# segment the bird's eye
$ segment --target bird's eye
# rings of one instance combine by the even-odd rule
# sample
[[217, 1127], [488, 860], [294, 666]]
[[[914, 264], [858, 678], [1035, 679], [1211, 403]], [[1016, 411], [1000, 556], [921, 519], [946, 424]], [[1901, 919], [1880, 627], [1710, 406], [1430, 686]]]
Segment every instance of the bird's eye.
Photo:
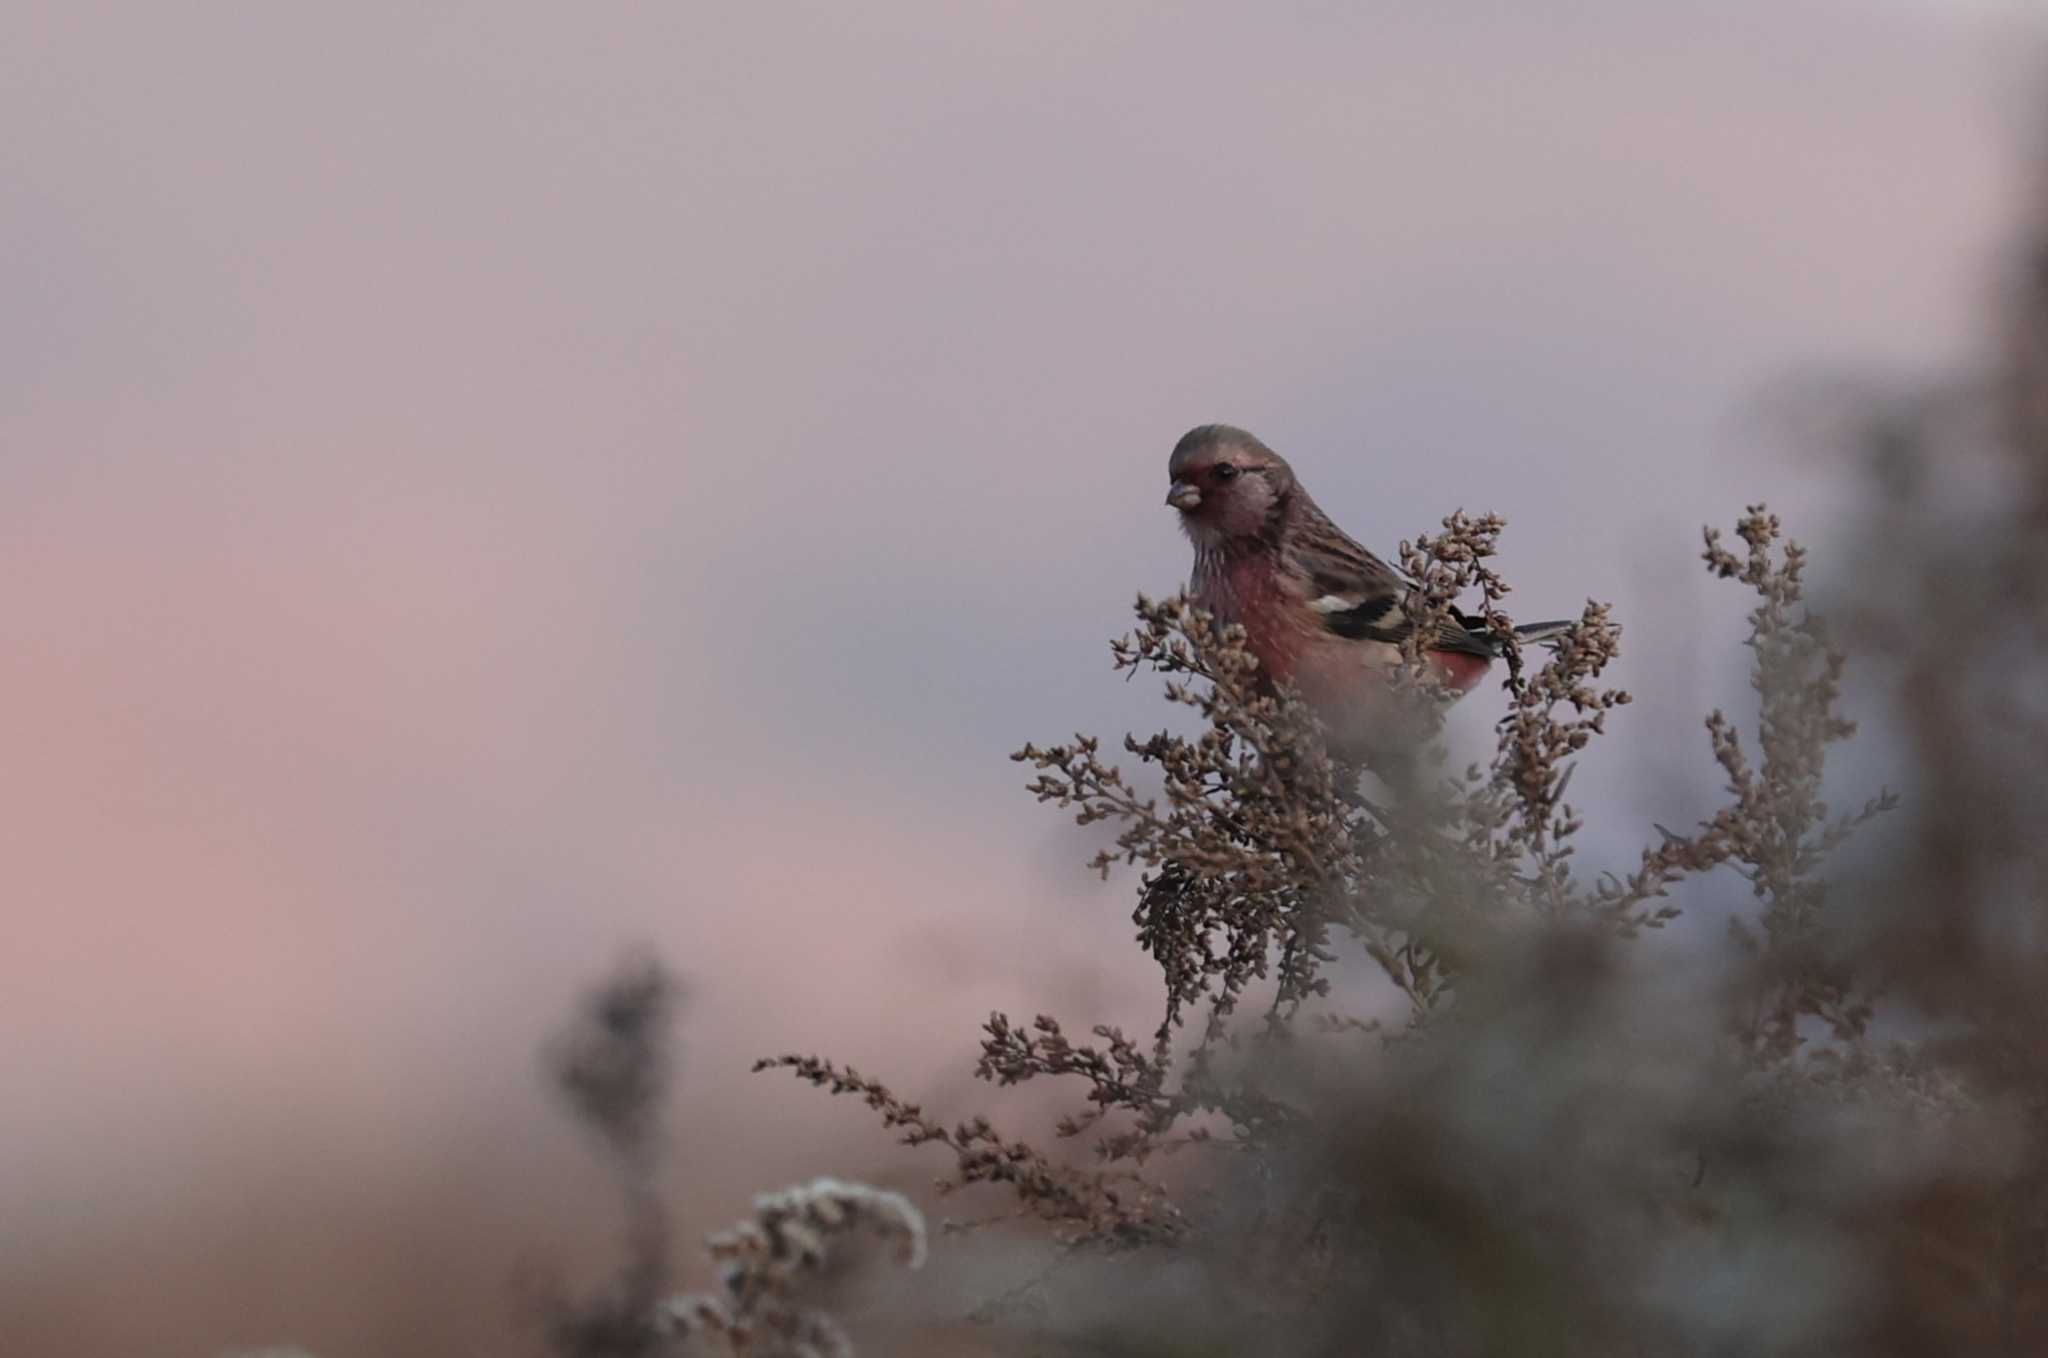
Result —
[[1240, 468], [1232, 464], [1224, 463], [1216, 466], [1213, 475], [1218, 482], [1227, 482], [1235, 479], [1240, 473]]

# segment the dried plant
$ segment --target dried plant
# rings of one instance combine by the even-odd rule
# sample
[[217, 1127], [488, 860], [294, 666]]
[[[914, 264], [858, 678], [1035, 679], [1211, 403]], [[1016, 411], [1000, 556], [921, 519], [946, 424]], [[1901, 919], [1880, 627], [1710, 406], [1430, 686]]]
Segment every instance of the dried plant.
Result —
[[864, 1227], [898, 1242], [902, 1261], [912, 1269], [922, 1267], [927, 1250], [924, 1217], [901, 1194], [829, 1178], [757, 1197], [753, 1217], [709, 1238], [708, 1249], [720, 1272], [718, 1292], [685, 1294], [664, 1302], [655, 1315], [654, 1328], [659, 1335], [710, 1345], [719, 1352], [763, 1358], [854, 1358], [854, 1345], [829, 1312], [802, 1304], [797, 1293], [806, 1275], [821, 1270], [828, 1260], [831, 1238]]
[[854, 1358], [853, 1343], [830, 1313], [803, 1301], [804, 1280], [824, 1268], [833, 1238], [863, 1227], [898, 1242], [904, 1263], [921, 1268], [927, 1251], [924, 1218], [898, 1193], [826, 1177], [756, 1198], [752, 1217], [708, 1238], [707, 1249], [719, 1275], [717, 1291], [670, 1295], [672, 1225], [658, 1190], [663, 1115], [672, 1069], [671, 1037], [678, 987], [666, 971], [652, 959], [636, 959], [590, 994], [576, 1022], [558, 1040], [550, 1057], [554, 1083], [579, 1119], [601, 1141], [613, 1163], [625, 1200], [629, 1232], [624, 1261], [611, 1287], [580, 1301], [552, 1300], [547, 1325], [551, 1349], [562, 1358], [632, 1358], [713, 1353], [749, 1358]]
[[1837, 1039], [1852, 1043], [1863, 1037], [1873, 1011], [1845, 966], [1830, 961], [1818, 947], [1828, 886], [1819, 873], [1829, 855], [1858, 828], [1898, 803], [1888, 792], [1870, 800], [1854, 815], [1832, 819], [1822, 793], [1826, 746], [1854, 735], [1855, 725], [1836, 712], [1846, 656], [1830, 642], [1820, 618], [1793, 613], [1803, 599], [1804, 550], [1789, 542], [1774, 559], [1780, 521], [1760, 504], [1751, 507], [1736, 530], [1748, 551], [1738, 557], [1712, 528], [1706, 529], [1704, 559], [1717, 576], [1742, 580], [1761, 598], [1752, 614], [1753, 686], [1759, 695], [1762, 768], [1751, 769], [1733, 723], [1717, 710], [1707, 721], [1715, 756], [1728, 778], [1732, 803], [1708, 830], [1716, 852], [1737, 862], [1762, 906], [1757, 931], [1736, 915], [1730, 922], [1736, 937], [1758, 965], [1752, 971], [1754, 998], [1739, 1035], [1756, 1061], [1773, 1063], [1788, 1060], [1800, 1044], [1796, 1023], [1802, 1014], [1824, 1019]]
[[758, 1061], [754, 1070], [785, 1068], [834, 1094], [854, 1093], [881, 1114], [885, 1128], [903, 1128], [902, 1141], [912, 1146], [935, 1142], [954, 1151], [957, 1177], [939, 1183], [942, 1192], [973, 1184], [1001, 1184], [1010, 1188], [1026, 1211], [1065, 1227], [1072, 1235], [1140, 1242], [1171, 1238], [1182, 1228], [1179, 1215], [1156, 1186], [1129, 1172], [1086, 1172], [1057, 1162], [1025, 1143], [1003, 1139], [985, 1118], [973, 1118], [950, 1128], [928, 1117], [918, 1105], [904, 1101], [879, 1082], [816, 1057], [789, 1055]]
[[[1667, 892], [1684, 875], [1736, 862], [1765, 904], [1751, 941], [1763, 976], [1739, 1033], [1755, 1062], [1789, 1060], [1799, 1014], [1821, 1015], [1844, 1044], [1861, 1040], [1869, 1009], [1809, 946], [1824, 894], [1814, 869], [1858, 825], [1892, 803], [1880, 796], [1855, 817], [1830, 822], [1819, 790], [1827, 746], [1853, 729], [1837, 712], [1842, 660], [1810, 617], [1796, 616], [1803, 556], [1760, 505], [1738, 527], [1752, 554], [1737, 562], [1709, 531], [1708, 565], [1758, 592], [1753, 636], [1765, 766], [1752, 774], [1728, 718], [1708, 718], [1711, 746], [1730, 782], [1731, 801], [1687, 836], [1663, 830], [1629, 873], [1578, 877], [1573, 863], [1582, 817], [1564, 798], [1574, 764], [1629, 695], [1600, 682], [1620, 643], [1607, 606], [1592, 602], [1542, 665], [1529, 668], [1514, 645], [1506, 583], [1492, 568], [1503, 520], [1457, 514], [1401, 552], [1424, 620], [1476, 590], [1480, 616], [1506, 646], [1508, 706], [1491, 763], [1452, 775], [1426, 739], [1377, 801], [1360, 790], [1359, 771], [1329, 757], [1312, 713], [1292, 692], [1264, 681], [1239, 629], [1221, 626], [1182, 598], [1137, 601], [1138, 630], [1112, 645], [1115, 670], [1163, 673], [1167, 699], [1199, 718], [1198, 733], [1125, 737], [1122, 748], [1156, 773], [1161, 790], [1145, 795], [1090, 736], [1016, 753], [1034, 768], [1033, 796], [1070, 811], [1078, 824], [1114, 823], [1118, 835], [1090, 864], [1105, 876], [1118, 862], [1141, 867], [1135, 939], [1160, 967], [1162, 1018], [1147, 1044], [1104, 1024], [1077, 1043], [1051, 1015], [1021, 1024], [998, 1012], [984, 1026], [976, 1075], [1001, 1085], [1054, 1077], [1083, 1083], [1086, 1105], [1057, 1121], [1059, 1137], [1092, 1136], [1101, 1167], [1084, 1171], [974, 1120], [948, 1128], [870, 1078], [809, 1055], [760, 1062], [864, 1100], [911, 1144], [938, 1142], [954, 1152], [958, 1172], [948, 1185], [1004, 1183], [1025, 1211], [1061, 1222], [1071, 1236], [1126, 1245], [1179, 1238], [1202, 1223], [1135, 1170], [1158, 1152], [1200, 1142], [1262, 1155], [1287, 1154], [1315, 1123], [1316, 1097], [1254, 1073], [1288, 1068], [1297, 1039], [1378, 1028], [1332, 1006], [1331, 966], [1352, 948], [1371, 958], [1409, 1003], [1409, 1034], [1420, 1034], [1531, 928], [1596, 928], [1626, 940], [1675, 917]], [[1394, 681], [1429, 736], [1439, 698], [1418, 642]], [[1262, 1022], [1247, 1031], [1232, 1021], [1254, 992], [1264, 997]]]

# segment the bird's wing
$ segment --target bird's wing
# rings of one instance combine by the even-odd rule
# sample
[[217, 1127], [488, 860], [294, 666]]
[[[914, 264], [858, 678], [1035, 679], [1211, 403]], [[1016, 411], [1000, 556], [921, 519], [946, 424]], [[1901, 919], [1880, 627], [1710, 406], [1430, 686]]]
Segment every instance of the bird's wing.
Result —
[[[1414, 627], [1403, 605], [1416, 584], [1318, 515], [1308, 531], [1297, 535], [1289, 549], [1290, 562], [1306, 583], [1308, 607], [1326, 630], [1344, 638], [1400, 644]], [[1431, 649], [1459, 651], [1492, 658], [1499, 650], [1480, 620], [1454, 610], [1441, 623]]]

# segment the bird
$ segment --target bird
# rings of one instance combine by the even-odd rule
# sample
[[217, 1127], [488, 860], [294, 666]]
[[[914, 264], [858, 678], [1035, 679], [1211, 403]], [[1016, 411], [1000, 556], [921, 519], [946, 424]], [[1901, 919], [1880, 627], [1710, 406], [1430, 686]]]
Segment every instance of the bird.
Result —
[[[1414, 745], [1418, 723], [1388, 681], [1401, 659], [1401, 644], [1414, 628], [1404, 608], [1417, 584], [1344, 533], [1315, 502], [1286, 460], [1254, 435], [1231, 425], [1206, 423], [1181, 436], [1170, 455], [1168, 503], [1195, 550], [1189, 597], [1219, 621], [1239, 624], [1266, 684], [1291, 684], [1321, 720], [1330, 753], [1356, 763], [1390, 762]], [[1452, 610], [1425, 651], [1445, 696], [1454, 702], [1479, 684], [1503, 648], [1481, 619]], [[1554, 642], [1575, 624], [1559, 620], [1518, 626], [1514, 632], [1521, 643]]]

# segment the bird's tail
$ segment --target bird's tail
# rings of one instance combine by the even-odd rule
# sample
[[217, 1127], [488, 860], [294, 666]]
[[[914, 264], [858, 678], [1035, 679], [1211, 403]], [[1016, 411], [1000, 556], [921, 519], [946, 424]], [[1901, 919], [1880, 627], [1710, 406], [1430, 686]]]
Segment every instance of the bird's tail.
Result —
[[1578, 623], [1578, 618], [1517, 625], [1514, 629], [1515, 636], [1522, 645], [1541, 644], [1555, 649], [1561, 637]]

